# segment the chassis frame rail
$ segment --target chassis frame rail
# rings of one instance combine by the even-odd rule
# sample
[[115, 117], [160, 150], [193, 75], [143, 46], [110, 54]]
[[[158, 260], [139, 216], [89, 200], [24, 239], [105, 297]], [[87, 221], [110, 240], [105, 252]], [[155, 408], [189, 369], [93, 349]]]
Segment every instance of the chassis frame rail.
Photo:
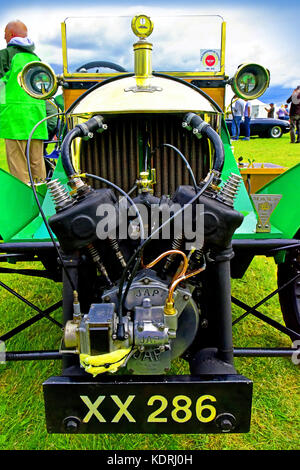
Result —
[[[249, 240], [240, 240], [234, 239], [232, 243], [234, 250], [250, 250], [253, 254], [271, 256], [273, 252], [300, 247], [300, 243], [293, 239]], [[8, 332], [0, 336], [0, 341], [6, 341], [43, 318], [46, 318], [63, 330], [63, 325], [49, 315], [62, 306], [62, 300], [43, 310], [33, 304], [1, 281], [0, 286], [9, 292], [34, 310], [38, 312], [37, 314]], [[258, 311], [257, 308], [290, 284], [300, 277], [300, 273], [291, 279], [282, 286], [273, 291], [252, 307], [232, 296], [231, 301], [246, 311], [232, 323], [234, 325], [250, 314], [255, 316], [261, 320], [289, 337], [292, 333], [298, 339], [300, 339], [300, 334], [284, 326]], [[37, 253], [50, 254], [54, 249], [52, 242], [37, 242], [29, 243], [0, 243], [0, 252], [5, 254], [0, 256], [0, 262], [10, 257], [18, 258], [24, 256], [30, 258], [30, 255], [36, 258]], [[6, 352], [6, 360], [12, 361], [25, 360], [38, 360], [61, 359], [66, 356], [70, 356], [70, 353], [43, 350], [41, 351], [16, 351]], [[234, 348], [234, 356], [239, 357], [243, 356], [260, 357], [280, 357], [291, 356], [299, 351], [299, 349], [265, 348]], [[28, 275], [39, 276], [39, 270], [17, 270], [6, 268], [0, 268], [0, 272], [13, 273]], [[40, 270], [40, 277], [47, 277], [51, 278], [51, 274], [47, 275], [47, 270], [44, 271]]]
[[[73, 353], [69, 353], [61, 352], [58, 350], [39, 350], [35, 351], [8, 351], [4, 353], [4, 362], [11, 362], [31, 360], [61, 360], [65, 356], [75, 355]], [[296, 354], [300, 354], [300, 350], [295, 348], [234, 348], [233, 352], [235, 357], [290, 357]]]

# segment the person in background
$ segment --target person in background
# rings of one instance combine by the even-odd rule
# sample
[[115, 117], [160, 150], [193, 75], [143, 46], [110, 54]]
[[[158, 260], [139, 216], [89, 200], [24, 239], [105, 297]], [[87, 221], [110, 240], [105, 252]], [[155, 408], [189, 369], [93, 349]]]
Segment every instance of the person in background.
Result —
[[[290, 133], [291, 143], [300, 143], [300, 85], [294, 89], [294, 90], [291, 96], [287, 99], [287, 103], [291, 103], [290, 108]], [[296, 139], [295, 130], [296, 128], [297, 137], [297, 141], [295, 141]]]
[[284, 104], [284, 108], [286, 112], [284, 119], [285, 120], [289, 120], [289, 106], [288, 104]]
[[239, 139], [240, 131], [240, 124], [243, 116], [244, 108], [244, 104], [242, 100], [240, 99], [235, 95], [234, 96], [235, 102], [233, 107], [232, 109], [233, 113], [232, 126], [232, 140], [237, 140]]
[[267, 117], [270, 118], [274, 118], [274, 111], [275, 113], [274, 103], [270, 103], [270, 108], [265, 108], [265, 109], [267, 112]]
[[[17, 78], [23, 68], [27, 63], [40, 60], [34, 52], [34, 44], [27, 36], [27, 27], [21, 21], [17, 20], [8, 23], [6, 27], [4, 36], [7, 46], [5, 49], [0, 50], [0, 138], [5, 138], [6, 153], [9, 170], [16, 177], [28, 184], [30, 180], [28, 172], [26, 153], [27, 141], [34, 126], [41, 120], [46, 117], [46, 109], [45, 102], [31, 97], [19, 86]], [[48, 135], [46, 122], [43, 122], [36, 130], [31, 141], [30, 148], [30, 160], [33, 180], [37, 182], [45, 179], [46, 175], [45, 166], [43, 156], [43, 142], [48, 139]]]
[[278, 118], [278, 119], [285, 120], [287, 115], [288, 117], [289, 115], [289, 114], [284, 105], [281, 105], [281, 106], [276, 113]]
[[245, 101], [244, 116], [245, 135], [245, 138], [242, 140], [250, 140], [250, 130], [251, 112], [251, 104], [248, 102], [250, 101]]

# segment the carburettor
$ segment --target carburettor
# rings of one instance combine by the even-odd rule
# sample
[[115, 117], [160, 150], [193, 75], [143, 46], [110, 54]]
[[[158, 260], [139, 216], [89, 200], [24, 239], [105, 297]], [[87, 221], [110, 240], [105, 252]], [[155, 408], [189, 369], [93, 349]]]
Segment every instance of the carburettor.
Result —
[[[172, 359], [184, 352], [194, 339], [198, 324], [198, 312], [189, 289], [178, 288], [175, 297], [175, 305], [176, 313], [172, 315], [165, 314], [164, 306], [168, 293], [168, 283], [159, 279], [153, 270], [141, 271], [136, 277], [129, 291], [125, 306], [128, 313], [123, 317], [124, 331], [124, 339], [120, 340], [116, 335], [118, 320], [116, 311], [118, 303], [116, 286], [103, 294], [104, 303], [92, 304], [88, 314], [76, 316], [66, 323], [64, 341], [67, 348], [77, 348], [78, 353], [91, 356], [97, 356], [131, 348], [131, 353], [126, 359], [127, 371], [144, 374], [162, 374], [170, 368]], [[184, 322], [192, 328], [187, 336]]]

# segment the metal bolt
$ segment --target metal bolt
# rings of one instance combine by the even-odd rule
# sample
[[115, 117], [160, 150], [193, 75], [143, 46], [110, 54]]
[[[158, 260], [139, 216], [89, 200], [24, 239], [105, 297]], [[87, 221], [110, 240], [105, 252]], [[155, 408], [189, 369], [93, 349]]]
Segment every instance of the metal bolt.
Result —
[[146, 277], [143, 281], [143, 283], [147, 285], [148, 284], [150, 283], [150, 280], [147, 278]]
[[64, 419], [63, 424], [66, 431], [70, 433], [76, 433], [78, 430], [81, 422], [79, 418], [77, 417], [68, 417]]
[[223, 419], [220, 424], [221, 429], [226, 432], [226, 431], [230, 431], [233, 427], [233, 425], [229, 419]]
[[216, 417], [216, 425], [224, 432], [228, 432], [234, 429], [236, 423], [236, 419], [232, 414], [228, 413], [224, 413], [219, 415]]
[[138, 323], [137, 328], [137, 329], [139, 332], [143, 331], [144, 327], [142, 323]]
[[115, 334], [113, 334], [112, 337], [113, 340], [116, 340], [117, 339], [117, 335]]
[[184, 300], [187, 301], [189, 300], [189, 295], [185, 294], [183, 297]]
[[204, 318], [204, 319], [201, 320], [201, 328], [207, 328], [208, 326], [208, 320]]
[[142, 302], [143, 307], [148, 308], [152, 307], [151, 306], [151, 302], [150, 298], [147, 298], [147, 297], [143, 299], [143, 304]]
[[105, 302], [110, 302], [111, 299], [110, 296], [105, 296], [104, 299]]

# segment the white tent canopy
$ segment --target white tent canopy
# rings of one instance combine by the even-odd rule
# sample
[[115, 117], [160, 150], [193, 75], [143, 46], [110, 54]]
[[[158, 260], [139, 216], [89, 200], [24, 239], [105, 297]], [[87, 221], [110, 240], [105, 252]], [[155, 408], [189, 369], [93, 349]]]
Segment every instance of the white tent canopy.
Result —
[[269, 104], [263, 102], [258, 99], [256, 99], [251, 101], [251, 117], [254, 118], [260, 117], [265, 118], [267, 117], [267, 112], [265, 109], [265, 108], [269, 109]]

